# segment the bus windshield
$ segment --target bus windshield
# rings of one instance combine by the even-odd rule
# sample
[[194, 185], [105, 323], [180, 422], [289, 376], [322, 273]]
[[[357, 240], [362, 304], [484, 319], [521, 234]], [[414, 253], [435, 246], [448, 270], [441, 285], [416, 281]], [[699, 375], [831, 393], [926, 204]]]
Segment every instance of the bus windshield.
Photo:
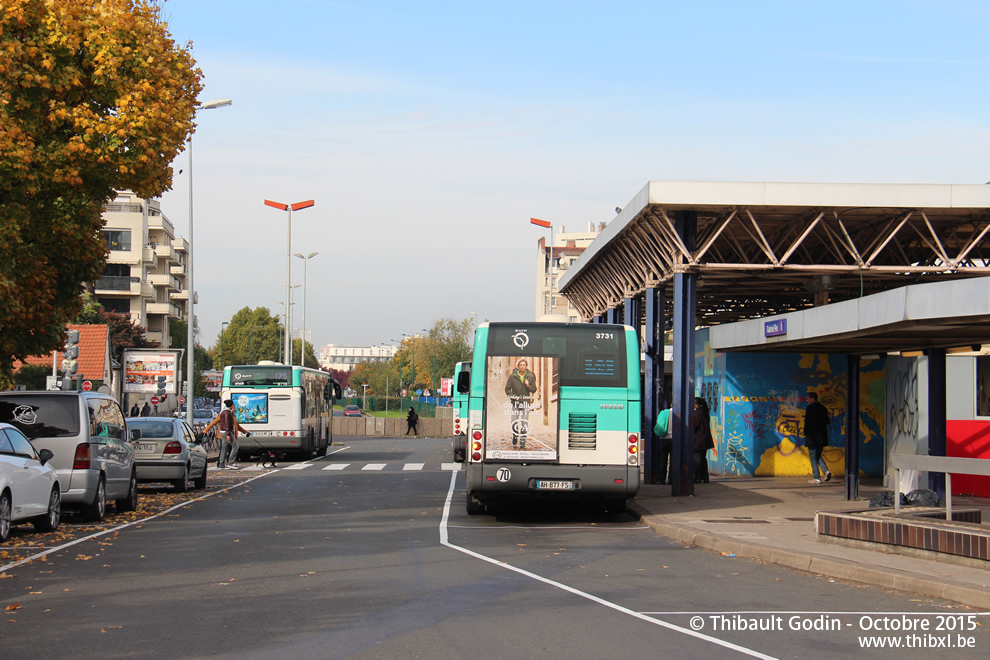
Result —
[[291, 378], [292, 369], [283, 365], [271, 366], [239, 366], [230, 370], [229, 375], [229, 381], [224, 385], [234, 387], [288, 387], [292, 385]]

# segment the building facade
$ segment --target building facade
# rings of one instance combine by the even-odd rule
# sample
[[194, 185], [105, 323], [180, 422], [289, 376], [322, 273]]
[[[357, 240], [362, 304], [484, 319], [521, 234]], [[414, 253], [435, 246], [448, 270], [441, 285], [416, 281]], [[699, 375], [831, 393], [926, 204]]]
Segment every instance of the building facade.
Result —
[[370, 362], [386, 362], [392, 359], [399, 347], [387, 345], [365, 346], [329, 344], [320, 348], [320, 367], [352, 372], [358, 364]]
[[567, 233], [566, 227], [562, 226], [559, 233], [551, 233], [553, 245], [548, 245], [546, 237], [539, 238], [536, 265], [536, 282], [535, 319], [547, 314], [566, 314], [571, 320], [576, 322], [581, 320], [580, 314], [558, 290], [557, 281], [566, 273], [573, 262], [577, 260], [604, 227], [605, 223], [598, 225], [589, 222], [588, 231]]
[[145, 200], [128, 191], [121, 191], [113, 201], [106, 204], [103, 211], [104, 225], [102, 232], [108, 251], [107, 264], [100, 278], [94, 282], [95, 297], [105, 310], [128, 314], [135, 323], [147, 328], [146, 338], [165, 347], [170, 345], [169, 318], [185, 319], [189, 293], [186, 281], [186, 267], [189, 243], [184, 238], [176, 237], [173, 225], [162, 212], [159, 200]]

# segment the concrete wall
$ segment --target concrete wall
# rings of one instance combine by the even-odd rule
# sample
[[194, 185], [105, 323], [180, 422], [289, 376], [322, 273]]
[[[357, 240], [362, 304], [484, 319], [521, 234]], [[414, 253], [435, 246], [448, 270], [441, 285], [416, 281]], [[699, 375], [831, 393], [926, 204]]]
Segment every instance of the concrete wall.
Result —
[[[333, 434], [345, 436], [363, 436], [394, 437], [405, 435], [408, 429], [405, 418], [360, 417], [335, 417], [333, 419]], [[451, 437], [453, 433], [453, 422], [451, 418], [446, 419], [426, 418], [420, 417], [418, 425], [418, 435], [432, 437]]]

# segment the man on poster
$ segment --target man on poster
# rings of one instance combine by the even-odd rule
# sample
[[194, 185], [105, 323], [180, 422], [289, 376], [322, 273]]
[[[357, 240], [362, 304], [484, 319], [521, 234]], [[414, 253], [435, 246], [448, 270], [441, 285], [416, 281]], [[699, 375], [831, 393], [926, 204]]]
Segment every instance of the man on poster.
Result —
[[529, 433], [529, 423], [528, 419], [532, 398], [537, 389], [536, 378], [534, 372], [528, 370], [528, 362], [525, 358], [521, 358], [516, 362], [516, 367], [510, 374], [505, 385], [505, 392], [508, 397], [511, 406], [510, 421], [512, 436], [512, 445], [524, 449]]

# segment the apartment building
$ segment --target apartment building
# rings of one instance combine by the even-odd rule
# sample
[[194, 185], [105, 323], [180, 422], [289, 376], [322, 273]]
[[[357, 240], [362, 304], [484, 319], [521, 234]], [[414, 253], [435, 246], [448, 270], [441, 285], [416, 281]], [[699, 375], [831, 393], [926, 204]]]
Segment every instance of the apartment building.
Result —
[[399, 347], [388, 345], [366, 346], [358, 346], [327, 344], [320, 349], [320, 363], [321, 367], [347, 371], [353, 371], [357, 364], [369, 362], [386, 362], [392, 359]]
[[184, 319], [189, 294], [186, 282], [186, 263], [190, 248], [185, 238], [176, 237], [173, 225], [162, 212], [158, 199], [145, 200], [129, 191], [123, 191], [103, 208], [104, 227], [102, 233], [109, 252], [104, 272], [94, 284], [95, 297], [105, 309], [130, 315], [131, 319], [147, 329], [146, 338], [165, 347], [170, 345], [169, 318]]
[[580, 314], [569, 303], [567, 299], [558, 293], [558, 281], [604, 228], [607, 223], [596, 224], [589, 222], [587, 231], [568, 233], [562, 224], [559, 232], [552, 233], [552, 245], [548, 245], [545, 237], [539, 238], [536, 265], [536, 282], [535, 319], [547, 314], [559, 314], [566, 315], [574, 322], [581, 321]]

